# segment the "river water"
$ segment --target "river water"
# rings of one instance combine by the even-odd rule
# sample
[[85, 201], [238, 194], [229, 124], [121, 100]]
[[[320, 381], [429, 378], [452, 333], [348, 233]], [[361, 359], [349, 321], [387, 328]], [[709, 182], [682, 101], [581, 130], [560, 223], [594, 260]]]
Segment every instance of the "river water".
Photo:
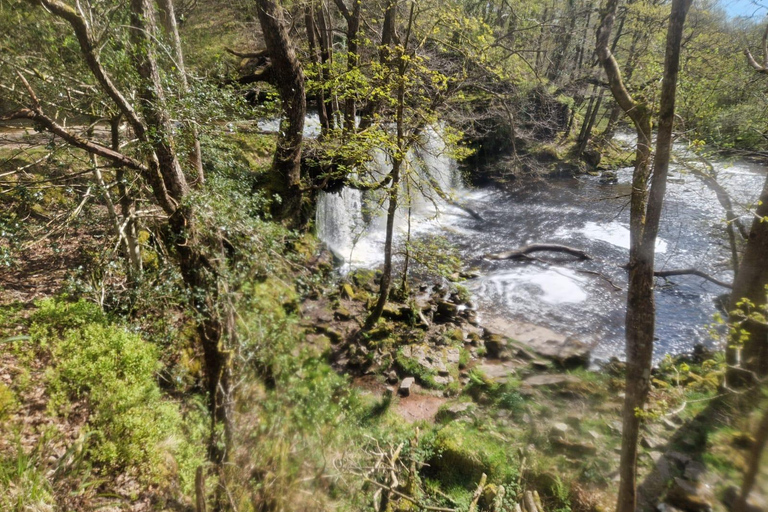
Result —
[[[484, 315], [521, 320], [546, 326], [594, 345], [593, 358], [623, 357], [627, 272], [620, 267], [627, 263], [629, 246], [628, 207], [632, 168], [620, 169], [613, 184], [594, 176], [525, 181], [510, 191], [492, 187], [475, 189], [461, 185], [457, 164], [445, 155], [439, 143], [431, 140], [424, 151], [409, 157], [416, 169], [410, 188], [426, 176], [437, 181], [459, 202], [477, 212], [482, 220], [433, 196], [414, 200], [411, 205], [411, 231], [414, 237], [444, 236], [458, 249], [467, 268], [476, 268], [480, 276], [463, 283], [471, 292], [481, 320]], [[724, 233], [724, 214], [713, 192], [679, 164], [672, 165], [656, 252], [656, 270], [694, 267], [726, 281], [731, 281], [727, 240]], [[383, 261], [384, 211], [377, 199], [352, 188], [321, 196], [317, 219], [318, 235], [344, 262], [342, 272], [355, 267], [374, 267]], [[715, 298], [727, 290], [693, 275], [657, 280], [656, 360], [666, 354], [689, 351], [696, 343], [716, 344], [707, 331], [716, 310]], [[747, 225], [750, 221], [748, 207], [755, 200], [765, 178], [765, 170], [756, 164], [720, 160], [713, 162], [720, 181], [731, 194]], [[593, 257], [593, 261], [577, 261], [564, 255], [541, 255], [547, 262], [494, 261], [484, 258], [485, 254], [513, 249], [531, 243], [560, 243], [585, 250]], [[406, 208], [401, 208], [396, 225], [399, 239], [403, 240], [408, 227]], [[683, 146], [676, 144], [674, 152], [678, 161], [693, 159]], [[386, 160], [380, 156], [376, 164], [379, 175], [387, 170]], [[618, 143], [631, 145], [631, 137], [619, 136]]]

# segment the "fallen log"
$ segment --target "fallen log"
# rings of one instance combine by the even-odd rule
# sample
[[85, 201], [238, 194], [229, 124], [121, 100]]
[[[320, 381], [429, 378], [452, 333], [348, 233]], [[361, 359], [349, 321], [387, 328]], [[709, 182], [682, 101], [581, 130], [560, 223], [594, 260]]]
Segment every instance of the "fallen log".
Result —
[[503, 252], [486, 254], [484, 258], [495, 260], [501, 260], [527, 258], [529, 254], [537, 252], [556, 252], [569, 254], [583, 260], [592, 260], [592, 257], [584, 251], [574, 248], [562, 245], [554, 244], [531, 244], [515, 250]]
[[732, 284], [719, 280], [697, 269], [690, 268], [688, 269], [677, 269], [661, 271], [655, 271], [654, 276], [664, 278], [683, 275], [692, 275], [700, 277], [713, 283], [725, 288], [731, 289], [733, 288]]

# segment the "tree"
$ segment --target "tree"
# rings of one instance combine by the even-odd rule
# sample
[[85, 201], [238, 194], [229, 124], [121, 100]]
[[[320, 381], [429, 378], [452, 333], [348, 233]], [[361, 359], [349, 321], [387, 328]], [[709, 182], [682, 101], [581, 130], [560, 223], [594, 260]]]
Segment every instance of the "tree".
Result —
[[617, 0], [609, 0], [601, 14], [601, 21], [597, 33], [597, 54], [608, 78], [611, 91], [617, 102], [635, 124], [637, 135], [637, 153], [631, 193], [629, 278], [626, 321], [626, 348], [627, 364], [620, 467], [620, 484], [617, 505], [617, 512], [634, 512], [636, 507], [637, 445], [642, 411], [649, 392], [655, 321], [655, 310], [653, 290], [655, 248], [666, 184], [672, 138], [676, 89], [683, 27], [691, 0], [674, 0], [668, 26], [662, 89], [659, 110], [659, 126], [651, 187], [648, 193], [651, 134], [650, 113], [646, 104], [633, 99], [624, 85], [618, 65], [608, 45], [617, 6]]
[[281, 199], [278, 216], [294, 226], [303, 224], [301, 217], [302, 200], [301, 171], [301, 162], [304, 124], [306, 115], [306, 103], [304, 75], [292, 41], [285, 26], [282, 8], [276, 0], [255, 0], [264, 39], [271, 62], [271, 75], [280, 95], [282, 114], [277, 144], [273, 162], [273, 170], [278, 176], [276, 190]]
[[76, 38], [79, 55], [99, 89], [128, 123], [139, 143], [137, 149], [123, 150], [113, 141], [112, 148], [95, 139], [86, 139], [61, 125], [47, 112], [22, 71], [17, 74], [29, 96], [28, 105], [1, 116], [0, 119], [30, 119], [41, 129], [58, 136], [71, 146], [111, 162], [118, 168], [135, 172], [150, 189], [154, 200], [165, 215], [165, 243], [173, 250], [178, 268], [190, 293], [194, 310], [200, 315], [197, 331], [204, 355], [208, 397], [212, 423], [210, 449], [212, 458], [217, 461], [225, 460], [227, 451], [219, 448], [216, 425], [223, 425], [227, 441], [231, 435], [229, 353], [224, 346], [228, 336], [233, 335], [232, 316], [219, 301], [219, 276], [221, 262], [225, 261], [221, 236], [203, 238], [200, 233], [198, 216], [190, 200], [192, 189], [177, 153], [178, 149], [156, 53], [158, 30], [155, 20], [155, 10], [149, 0], [131, 0], [127, 14], [129, 21], [128, 31], [129, 51], [127, 58], [138, 78], [135, 103], [128, 99], [134, 97], [120, 88], [102, 61], [92, 27], [82, 12], [59, 0], [29, 0], [30, 4], [40, 6], [57, 18], [66, 22]]

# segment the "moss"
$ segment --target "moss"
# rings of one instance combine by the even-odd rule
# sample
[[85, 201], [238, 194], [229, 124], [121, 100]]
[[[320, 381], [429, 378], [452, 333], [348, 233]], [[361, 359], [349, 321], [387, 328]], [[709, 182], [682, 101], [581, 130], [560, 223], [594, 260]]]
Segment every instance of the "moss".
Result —
[[448, 486], [460, 486], [468, 489], [476, 486], [484, 472], [487, 476], [489, 483], [503, 484], [514, 481], [517, 475], [517, 465], [507, 450], [507, 445], [498, 437], [486, 432], [482, 432], [462, 422], [455, 422], [444, 427], [438, 431], [434, 441], [434, 455], [430, 463], [435, 478]]
[[395, 362], [402, 372], [406, 375], [415, 377], [421, 384], [428, 388], [437, 389], [441, 387], [434, 379], [436, 373], [426, 368], [420, 364], [415, 359], [407, 357], [403, 352], [401, 347], [397, 352], [395, 358]]

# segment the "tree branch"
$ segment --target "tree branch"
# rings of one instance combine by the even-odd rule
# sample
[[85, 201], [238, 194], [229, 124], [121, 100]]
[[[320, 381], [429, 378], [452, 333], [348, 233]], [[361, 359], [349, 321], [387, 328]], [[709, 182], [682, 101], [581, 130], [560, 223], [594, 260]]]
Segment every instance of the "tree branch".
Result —
[[701, 271], [691, 268], [686, 269], [677, 269], [661, 271], [655, 271], [653, 276], [664, 278], [683, 275], [692, 275], [700, 277], [713, 283], [725, 288], [732, 289], [733, 285], [717, 279]]
[[574, 248], [562, 245], [554, 244], [531, 244], [518, 249], [505, 252], [485, 254], [485, 258], [495, 260], [518, 259], [527, 257], [530, 254], [536, 252], [559, 252], [569, 254], [583, 260], [592, 260], [592, 257], [584, 251]]

